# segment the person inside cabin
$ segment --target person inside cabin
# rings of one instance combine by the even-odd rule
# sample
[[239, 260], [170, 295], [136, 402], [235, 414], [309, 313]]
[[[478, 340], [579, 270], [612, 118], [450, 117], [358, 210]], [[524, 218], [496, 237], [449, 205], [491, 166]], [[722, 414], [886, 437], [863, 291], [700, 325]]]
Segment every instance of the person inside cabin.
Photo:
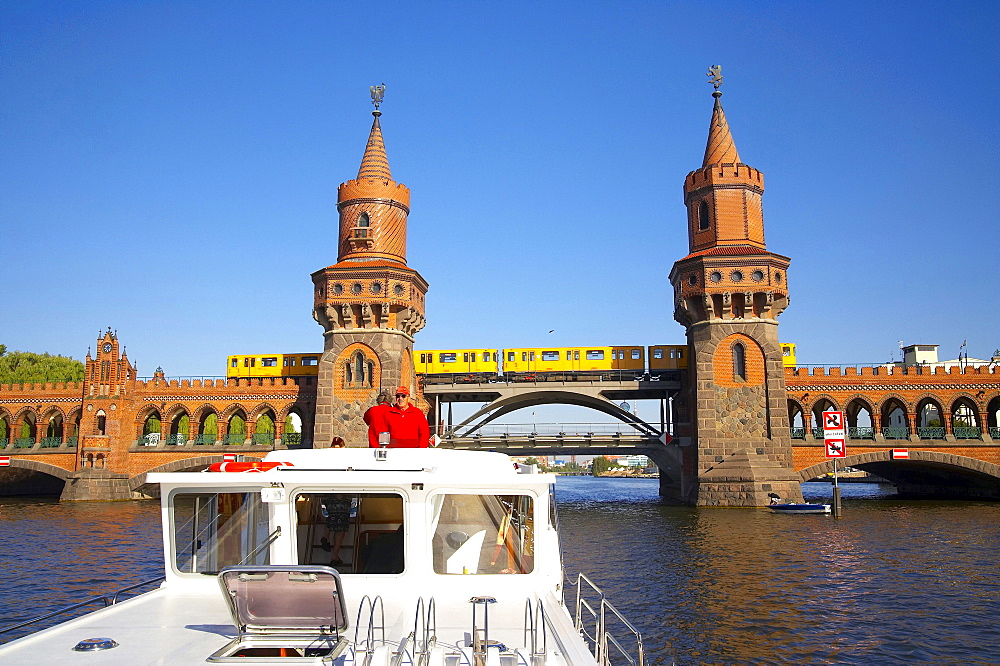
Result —
[[429, 425], [423, 411], [410, 403], [410, 391], [406, 386], [401, 386], [396, 389], [395, 402], [391, 408], [386, 411], [384, 416], [389, 435], [388, 448], [425, 448], [429, 447], [430, 433]]
[[[388, 445], [388, 428], [385, 421], [385, 414], [391, 409], [390, 402], [390, 396], [388, 391], [383, 390], [379, 394], [375, 405], [370, 408], [364, 413], [363, 418], [364, 422], [368, 425], [368, 440], [370, 448], [377, 448]], [[385, 432], [385, 442], [380, 444], [380, 436]]]
[[331, 553], [330, 566], [341, 566], [345, 563], [340, 559], [340, 549], [350, 525], [350, 515], [352, 503], [351, 497], [346, 495], [324, 495], [321, 499], [322, 513], [325, 519], [326, 531], [325, 535], [321, 538], [320, 545], [323, 550]]

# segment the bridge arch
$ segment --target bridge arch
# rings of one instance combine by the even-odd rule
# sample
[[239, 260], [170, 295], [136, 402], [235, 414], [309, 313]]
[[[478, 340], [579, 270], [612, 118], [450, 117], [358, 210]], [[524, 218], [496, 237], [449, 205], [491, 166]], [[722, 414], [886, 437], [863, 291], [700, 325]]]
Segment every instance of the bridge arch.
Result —
[[911, 407], [905, 398], [897, 394], [890, 394], [885, 396], [878, 406], [879, 420], [879, 426], [884, 428], [893, 426], [902, 427], [907, 427], [911, 420]]
[[12, 456], [8, 467], [0, 468], [0, 495], [6, 496], [17, 495], [57, 495], [61, 493], [70, 472], [60, 467], [46, 463], [22, 459]]
[[798, 472], [801, 483], [834, 471], [834, 464], [861, 469], [882, 478], [896, 486], [902, 494], [925, 497], [951, 497], [1000, 499], [1000, 465], [964, 456], [934, 451], [910, 450], [906, 459], [893, 459], [891, 450], [883, 450], [851, 455], [837, 461], [831, 459], [806, 467]]
[[471, 415], [451, 430], [456, 433], [463, 428], [469, 428], [463, 432], [461, 436], [467, 436], [500, 417], [517, 410], [529, 407], [548, 404], [565, 404], [589, 408], [611, 416], [635, 428], [641, 433], [653, 436], [660, 434], [657, 430], [610, 400], [570, 391], [546, 390], [507, 396], [496, 399]]

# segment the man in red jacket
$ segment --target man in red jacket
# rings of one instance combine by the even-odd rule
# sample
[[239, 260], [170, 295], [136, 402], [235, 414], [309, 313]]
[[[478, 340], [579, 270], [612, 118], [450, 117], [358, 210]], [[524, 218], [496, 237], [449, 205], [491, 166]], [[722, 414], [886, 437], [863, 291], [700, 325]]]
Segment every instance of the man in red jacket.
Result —
[[401, 385], [396, 391], [394, 405], [383, 414], [390, 435], [389, 448], [427, 448], [429, 444], [430, 431], [428, 422], [423, 412], [411, 404], [409, 398], [409, 389]]
[[[385, 420], [385, 415], [391, 408], [389, 395], [387, 391], [381, 391], [378, 396], [376, 405], [370, 408], [364, 413], [363, 418], [364, 422], [368, 425], [368, 440], [371, 448], [378, 448], [382, 446], [388, 445], [388, 427]], [[380, 434], [383, 434], [386, 441], [381, 444], [379, 440]]]

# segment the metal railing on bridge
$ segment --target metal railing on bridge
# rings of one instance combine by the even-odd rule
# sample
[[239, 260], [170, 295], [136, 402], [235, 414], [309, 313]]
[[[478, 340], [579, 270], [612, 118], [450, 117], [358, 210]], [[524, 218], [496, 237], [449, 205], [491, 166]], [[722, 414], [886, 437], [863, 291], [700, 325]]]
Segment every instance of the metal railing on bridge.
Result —
[[461, 437], [465, 438], [486, 437], [490, 438], [507, 437], [527, 437], [531, 436], [560, 437], [578, 436], [583, 437], [606, 436], [634, 436], [649, 437], [644, 433], [626, 423], [531, 423], [529, 424], [493, 424], [485, 425], [472, 432], [448, 432], [447, 427], [441, 432], [441, 437]]
[[546, 382], [580, 382], [584, 383], [605, 382], [675, 382], [680, 380], [680, 370], [664, 370], [650, 373], [634, 370], [603, 370], [605, 371], [525, 372], [501, 375], [488, 373], [454, 373], [421, 375], [424, 386], [476, 384], [516, 384]]

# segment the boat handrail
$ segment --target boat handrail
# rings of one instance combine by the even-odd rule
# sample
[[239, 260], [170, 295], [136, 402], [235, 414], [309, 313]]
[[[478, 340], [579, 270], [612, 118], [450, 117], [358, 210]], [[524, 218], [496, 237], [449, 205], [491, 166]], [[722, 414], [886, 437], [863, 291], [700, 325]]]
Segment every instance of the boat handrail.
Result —
[[430, 652], [436, 644], [437, 629], [436, 624], [436, 605], [434, 597], [430, 598], [425, 606], [423, 596], [418, 598], [414, 620], [414, 629], [411, 635], [413, 640], [413, 660], [414, 666], [424, 666], [428, 660]]
[[[537, 599], [533, 609], [531, 599], [526, 599], [525, 622], [523, 641], [526, 647], [530, 647], [530, 655], [533, 663], [543, 663], [544, 657], [547, 652], [547, 629], [548, 619], [545, 613], [542, 599]], [[539, 630], [541, 634], [541, 648], [539, 651]]]
[[[576, 584], [577, 589], [574, 625], [588, 644], [592, 644], [595, 658], [601, 666], [608, 666], [611, 662], [609, 652], [609, 645], [613, 646], [632, 666], [645, 666], [644, 651], [641, 634], [607, 599], [603, 591], [583, 573], [579, 573]], [[634, 656], [608, 629], [608, 618], [609, 614], [623, 628], [632, 635], [635, 641], [635, 649]], [[584, 581], [592, 592], [598, 595], [597, 608], [583, 596]], [[584, 623], [584, 611], [588, 612], [586, 619], [594, 623], [594, 631], [590, 633]]]
[[[364, 641], [366, 658], [363, 663], [367, 666], [370, 662], [375, 650], [375, 634], [377, 630], [380, 634], [380, 644], [385, 644], [385, 637], [384, 604], [380, 594], [373, 599], [368, 595], [364, 595], [359, 605], [357, 620], [355, 627], [354, 645], [355, 649], [359, 646], [358, 633], [362, 625], [362, 616], [367, 606], [368, 610], [368, 618], [366, 622], [366, 636]], [[380, 617], [378, 626], [375, 623], [375, 614], [376, 602], [379, 609]]]
[[166, 577], [162, 575], [155, 578], [140, 582], [119, 590], [109, 597], [108, 595], [100, 595], [92, 597], [80, 602], [31, 619], [17, 624], [0, 629], [0, 635], [83, 607], [99, 602], [103, 602], [103, 608], [118, 603], [118, 599], [119, 595], [137, 588], [163, 580]]

